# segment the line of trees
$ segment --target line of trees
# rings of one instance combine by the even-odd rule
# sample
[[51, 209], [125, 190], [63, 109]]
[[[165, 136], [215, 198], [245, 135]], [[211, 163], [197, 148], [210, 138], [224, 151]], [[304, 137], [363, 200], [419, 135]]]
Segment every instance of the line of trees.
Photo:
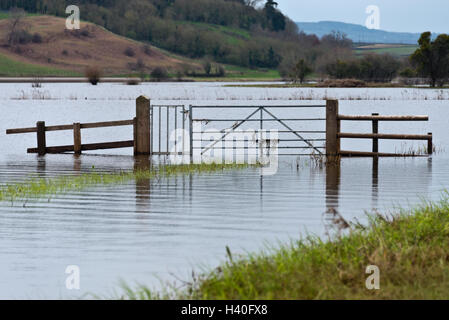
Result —
[[391, 82], [396, 76], [401, 66], [400, 60], [388, 54], [376, 55], [378, 54], [370, 54], [360, 58], [356, 58], [346, 61], [338, 60], [335, 62], [328, 64], [326, 67], [327, 74], [336, 79], [347, 79], [349, 78], [362, 80], [370, 82]]
[[428, 79], [431, 87], [442, 86], [449, 82], [449, 35], [441, 34], [432, 42], [430, 32], [423, 32], [418, 42], [419, 48], [409, 57], [396, 57], [389, 54], [370, 54], [359, 57], [354, 57], [351, 51], [339, 51], [343, 48], [350, 48], [352, 44], [343, 34], [335, 33], [324, 36], [321, 40], [321, 45], [329, 44], [334, 57], [330, 58], [323, 54], [316, 56], [302, 56], [287, 60], [280, 66], [281, 76], [293, 82], [303, 82], [306, 76], [314, 72], [321, 75], [327, 75], [334, 79], [355, 79], [370, 82], [390, 82], [397, 77], [416, 79]]

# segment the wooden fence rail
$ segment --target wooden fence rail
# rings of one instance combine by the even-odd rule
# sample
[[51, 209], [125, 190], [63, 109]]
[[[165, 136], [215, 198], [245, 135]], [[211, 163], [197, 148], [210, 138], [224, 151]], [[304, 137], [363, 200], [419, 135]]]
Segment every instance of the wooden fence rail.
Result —
[[[326, 154], [329, 156], [344, 156], [367, 157], [380, 157], [417, 156], [417, 154], [409, 153], [411, 154], [383, 153], [379, 152], [379, 146], [378, 141], [383, 139], [400, 140], [422, 140], [427, 141], [427, 154], [430, 155], [433, 151], [433, 137], [431, 132], [425, 135], [411, 134], [385, 134], [379, 133], [379, 121], [429, 121], [428, 115], [405, 116], [391, 115], [380, 115], [376, 112], [371, 115], [340, 115], [338, 101], [336, 100], [328, 100], [326, 106]], [[340, 150], [341, 138], [360, 139], [372, 139], [372, 152], [352, 151]], [[341, 121], [372, 121], [372, 133], [352, 133], [340, 132]]]

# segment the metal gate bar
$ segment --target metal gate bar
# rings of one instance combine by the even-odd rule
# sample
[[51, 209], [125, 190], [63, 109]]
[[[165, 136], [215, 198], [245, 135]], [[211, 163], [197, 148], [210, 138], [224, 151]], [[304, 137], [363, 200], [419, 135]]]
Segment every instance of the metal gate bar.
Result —
[[[303, 142], [307, 144], [307, 146], [278, 146], [277, 149], [310, 149], [319, 154], [323, 154], [322, 149], [326, 148], [314, 146], [311, 142], [326, 142], [325, 138], [320, 139], [312, 138], [305, 138], [299, 134], [302, 133], [323, 134], [327, 132], [323, 130], [295, 130], [286, 124], [285, 121], [325, 121], [325, 118], [278, 118], [266, 108], [325, 108], [325, 105], [312, 105], [290, 106], [280, 105], [278, 106], [190, 106], [190, 126], [193, 127], [193, 122], [235, 122], [231, 127], [220, 130], [207, 131], [207, 133], [220, 133], [223, 135], [218, 139], [213, 141], [205, 139], [194, 139], [194, 134], [203, 134], [203, 131], [195, 132], [191, 131], [190, 137], [191, 153], [191, 158], [193, 158], [193, 150], [197, 149], [201, 150], [200, 154], [204, 155], [207, 151], [217, 149], [224, 149], [224, 147], [214, 147], [218, 143], [224, 141], [227, 135], [233, 132], [244, 123], [249, 122], [259, 122], [260, 131], [264, 129], [263, 122], [279, 122], [286, 130], [281, 130], [276, 132], [281, 133], [293, 133], [298, 139], [279, 139], [279, 141], [288, 142]], [[242, 109], [249, 108], [257, 109], [245, 118], [213, 118], [201, 119], [193, 117], [193, 108], [224, 108], [240, 108]], [[193, 142], [212, 142], [207, 146], [193, 147]], [[259, 119], [251, 119], [257, 112], [258, 110], [260, 113]], [[272, 117], [270, 118], [264, 118], [262, 114], [265, 112]], [[239, 147], [238, 149], [246, 150], [250, 149], [247, 147]], [[247, 140], [232, 140], [236, 142], [243, 142]], [[234, 149], [238, 148], [230, 148]], [[284, 155], [288, 154], [280, 154]]]
[[[261, 132], [264, 130], [264, 123], [278, 123], [282, 126], [283, 130], [275, 130], [280, 134], [293, 134], [295, 138], [286, 137], [277, 139], [280, 142], [301, 142], [307, 144], [304, 146], [278, 146], [277, 149], [296, 149], [300, 150], [311, 149], [313, 153], [324, 154], [321, 150], [325, 147], [314, 146], [313, 143], [326, 141], [325, 137], [304, 137], [303, 134], [325, 134], [326, 130], [301, 130], [287, 124], [286, 122], [325, 122], [325, 117], [294, 117], [290, 118], [286, 117], [277, 117], [267, 108], [292, 109], [296, 109], [325, 108], [325, 105], [274, 105], [264, 106], [256, 105], [252, 106], [244, 105], [240, 106], [236, 105], [215, 105], [211, 106], [203, 105], [150, 105], [150, 134], [151, 134], [150, 145], [151, 155], [168, 155], [172, 154], [183, 155], [190, 153], [191, 160], [193, 158], [194, 150], [201, 150], [200, 155], [204, 155], [207, 151], [217, 149], [223, 149], [223, 147], [215, 147], [219, 143], [225, 141], [227, 136], [235, 131], [241, 126], [246, 123], [260, 123], [254, 131]], [[209, 109], [213, 110], [222, 109], [255, 109], [246, 117], [232, 117], [228, 118], [222, 117], [202, 119], [194, 118], [194, 109]], [[195, 137], [198, 134], [204, 134], [203, 129], [195, 133], [193, 126], [195, 122], [214, 122], [218, 123], [233, 122], [235, 123], [222, 130], [208, 130], [207, 133], [219, 133], [220, 137], [215, 140], [211, 140]], [[179, 129], [182, 128], [182, 148], [178, 143], [178, 137], [175, 138], [174, 145], [170, 140], [170, 131]], [[185, 132], [190, 133], [188, 151], [185, 150], [186, 142]], [[257, 148], [262, 148], [260, 139], [256, 139]], [[200, 142], [200, 147], [193, 146], [193, 142]], [[244, 142], [249, 140], [237, 140], [232, 141], [239, 142]], [[269, 117], [264, 117], [265, 112]], [[203, 146], [203, 142], [209, 145]], [[250, 149], [246, 147], [242, 149]], [[298, 151], [297, 155], [301, 155]]]

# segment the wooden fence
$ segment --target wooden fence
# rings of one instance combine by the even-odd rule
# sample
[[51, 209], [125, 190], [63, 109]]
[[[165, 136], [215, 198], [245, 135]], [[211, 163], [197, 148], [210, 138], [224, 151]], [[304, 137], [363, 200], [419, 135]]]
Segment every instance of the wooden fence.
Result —
[[[433, 151], [433, 137], [431, 132], [426, 135], [408, 134], [383, 134], [379, 133], [379, 121], [428, 121], [429, 117], [425, 115], [411, 116], [381, 115], [374, 113], [371, 115], [343, 115], [339, 114], [339, 104], [338, 100], [328, 100], [326, 104], [326, 153], [328, 156], [363, 157], [394, 157], [415, 156], [419, 155], [412, 153], [408, 154], [388, 153], [379, 152], [378, 141], [383, 139], [404, 140], [422, 140], [427, 141], [427, 154], [430, 155]], [[340, 150], [341, 138], [360, 139], [372, 139], [372, 152], [352, 151]], [[340, 132], [341, 121], [368, 121], [372, 122], [372, 133], [350, 133]]]
[[[73, 152], [80, 155], [82, 151], [92, 150], [134, 147], [134, 155], [153, 155], [158, 153], [152, 151], [152, 126], [154, 126], [152, 117], [153, 109], [148, 98], [140, 95], [136, 100], [136, 117], [128, 120], [88, 123], [78, 123], [48, 126], [42, 121], [36, 122], [36, 127], [9, 129], [5, 133], [10, 134], [37, 133], [37, 147], [27, 149], [28, 153], [35, 153], [39, 154]], [[369, 115], [339, 115], [339, 100], [326, 100], [326, 119], [299, 119], [302, 120], [325, 120], [326, 124], [325, 139], [326, 143], [325, 147], [327, 156], [379, 157], [417, 156], [413, 154], [383, 153], [379, 151], [379, 140], [385, 139], [406, 140], [427, 140], [427, 154], [433, 154], [432, 132], [425, 135], [397, 134], [385, 134], [379, 133], [379, 121], [429, 121], [428, 116], [404, 116], [380, 115], [376, 113]], [[83, 144], [81, 130], [84, 129], [123, 126], [133, 126], [133, 140]], [[46, 146], [46, 132], [68, 130], [73, 131], [73, 145], [51, 146]], [[359, 139], [372, 139], [372, 152], [354, 151], [341, 150], [340, 146], [342, 138]], [[372, 133], [349, 133], [341, 132], [340, 127], [341, 121], [370, 121], [372, 125]], [[279, 122], [300, 138], [305, 140], [289, 127], [282, 121], [293, 121], [298, 119], [279, 119], [273, 116], [274, 120]], [[190, 128], [192, 128], [192, 106], [189, 107]], [[190, 142], [192, 148], [193, 135], [190, 131]], [[248, 121], [249, 117], [256, 112], [252, 112], [250, 116], [240, 122]], [[317, 148], [317, 147], [308, 142], [310, 148]], [[264, 107], [258, 107], [261, 113]], [[167, 110], [167, 124], [168, 122], [168, 105]], [[240, 106], [231, 106], [235, 109]], [[263, 122], [262, 118], [256, 121]], [[167, 142], [167, 155], [168, 153], [168, 139]], [[319, 106], [307, 106], [311, 107], [321, 107]], [[161, 115], [159, 111], [159, 120]]]
[[[144, 96], [140, 96], [136, 101], [136, 118], [129, 120], [124, 120], [103, 122], [85, 123], [77, 123], [62, 125], [46, 126], [45, 121], [38, 121], [35, 127], [11, 129], [6, 130], [6, 134], [37, 133], [37, 147], [27, 149], [27, 153], [36, 153], [43, 156], [47, 153], [56, 153], [73, 152], [80, 155], [82, 151], [119, 148], [133, 147], [135, 155], [150, 155], [150, 122], [149, 111], [150, 100]], [[100, 128], [106, 127], [129, 126], [133, 125], [133, 140], [118, 141], [110, 142], [83, 144], [82, 142], [81, 129]], [[60, 131], [63, 130], [73, 130], [73, 145], [51, 146], [46, 146], [46, 132]]]

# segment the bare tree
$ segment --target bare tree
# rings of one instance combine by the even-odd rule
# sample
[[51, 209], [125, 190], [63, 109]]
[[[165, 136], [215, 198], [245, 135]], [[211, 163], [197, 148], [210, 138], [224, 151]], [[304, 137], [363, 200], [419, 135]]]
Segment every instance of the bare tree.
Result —
[[26, 13], [23, 9], [19, 8], [12, 8], [9, 13], [9, 19], [7, 37], [7, 41], [9, 46], [10, 46], [15, 43], [17, 39], [19, 34], [22, 32], [24, 28], [22, 19], [26, 16]]

